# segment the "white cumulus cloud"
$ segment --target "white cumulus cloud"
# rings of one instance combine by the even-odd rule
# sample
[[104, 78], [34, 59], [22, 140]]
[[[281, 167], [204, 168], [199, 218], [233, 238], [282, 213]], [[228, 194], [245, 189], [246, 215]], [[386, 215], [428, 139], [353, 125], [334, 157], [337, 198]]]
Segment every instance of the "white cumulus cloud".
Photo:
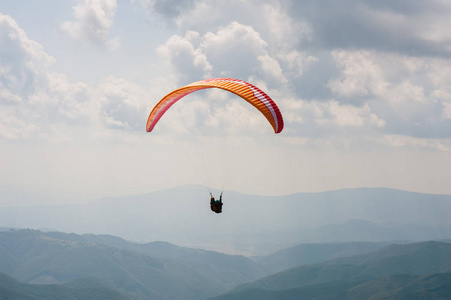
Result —
[[142, 88], [123, 79], [112, 77], [107, 77], [96, 86], [91, 85], [81, 82], [71, 82], [63, 73], [50, 72], [50, 65], [56, 61], [44, 51], [42, 45], [28, 38], [26, 34], [10, 16], [0, 15], [0, 137], [7, 139], [40, 139], [56, 141], [69, 141], [77, 139], [87, 139], [102, 135], [106, 130], [143, 130], [148, 108], [146, 101], [147, 93]]
[[98, 46], [109, 48], [117, 48], [119, 41], [118, 37], [112, 38], [109, 37], [109, 32], [112, 25], [117, 5], [116, 0], [79, 0], [77, 5], [73, 7], [74, 21], [67, 21], [61, 24], [62, 31], [66, 33], [73, 39], [83, 41], [88, 41]]

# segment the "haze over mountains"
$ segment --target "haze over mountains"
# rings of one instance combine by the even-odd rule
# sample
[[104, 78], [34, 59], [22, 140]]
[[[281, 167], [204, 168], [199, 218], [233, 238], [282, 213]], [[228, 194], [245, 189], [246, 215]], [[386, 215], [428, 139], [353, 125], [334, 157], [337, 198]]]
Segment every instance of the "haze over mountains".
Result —
[[21, 281], [34, 284], [61, 284], [88, 277], [100, 280], [106, 285], [122, 291], [138, 299], [201, 299], [226, 291], [241, 283], [256, 279], [268, 274], [261, 266], [249, 259], [242, 256], [232, 256], [208, 251], [182, 248], [166, 243], [134, 244], [116, 237], [57, 233], [44, 233], [32, 230], [0, 232], [0, 271]]
[[[104, 198], [90, 203], [55, 206], [9, 206], [0, 209], [0, 271], [0, 295], [13, 299], [147, 299], [297, 299], [301, 296], [306, 299], [364, 299], [371, 296], [375, 299], [444, 299], [451, 297], [451, 218], [451, 195], [422, 194], [382, 188], [360, 188], [317, 193], [303, 193], [275, 197], [247, 195], [225, 190], [223, 213], [219, 215], [210, 212], [208, 188], [201, 186], [183, 186], [144, 195]], [[22, 230], [9, 228], [32, 228]]]
[[[240, 253], [248, 255], [258, 255], [268, 253], [302, 243], [312, 243], [358, 241], [383, 241], [404, 240], [417, 241], [448, 238], [451, 234], [451, 195], [422, 194], [382, 188], [369, 188], [349, 189], [318, 193], [301, 193], [283, 196], [267, 196], [247, 195], [229, 191], [224, 192], [224, 213], [220, 215], [213, 214], [209, 208], [209, 189], [202, 186], [183, 186], [142, 195], [115, 197], [106, 197], [90, 203], [58, 206], [35, 206], [3, 207], [0, 211], [0, 226], [8, 227], [58, 230], [63, 232], [109, 234], [140, 242], [165, 241], [184, 246], [215, 250], [227, 253]], [[213, 190], [214, 194], [219, 195], [218, 191]]]
[[[319, 296], [327, 296], [331, 299], [364, 299], [371, 295], [390, 295], [389, 299], [399, 299], [409, 294], [411, 299], [420, 296], [429, 299], [445, 299], [451, 295], [451, 244], [443, 242], [424, 242], [405, 244], [358, 242], [331, 244], [314, 244], [300, 245], [252, 260], [242, 256], [230, 255], [198, 249], [186, 248], [163, 242], [141, 244], [129, 242], [114, 236], [100, 235], [81, 235], [52, 232], [46, 233], [34, 230], [11, 230], [0, 232], [0, 295], [8, 299], [202, 299], [210, 298], [219, 299], [297, 299], [301, 296], [305, 299], [314, 299]], [[294, 257], [290, 264], [285, 265], [280, 272], [265, 267], [277, 265], [281, 261], [288, 261]]]

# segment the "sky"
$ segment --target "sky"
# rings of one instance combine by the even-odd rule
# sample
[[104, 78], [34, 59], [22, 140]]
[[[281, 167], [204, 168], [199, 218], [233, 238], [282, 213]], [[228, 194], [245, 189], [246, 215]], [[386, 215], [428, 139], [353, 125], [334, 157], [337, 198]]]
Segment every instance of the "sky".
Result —
[[[37, 1], [6, 0], [0, 2], [0, 183], [1, 205], [82, 203], [106, 196], [135, 195], [187, 184], [193, 184], [260, 195], [281, 195], [359, 187], [385, 187], [425, 193], [451, 194], [451, 13], [451, 2], [444, 0], [418, 1], [396, 0], [385, 1], [355, 0], [332, 1], [294, 0], [272, 1], [258, 0], [120, 0]], [[276, 134], [262, 115], [245, 101], [222, 90], [199, 91], [182, 99], [166, 113], [150, 134], [144, 130], [148, 115], [157, 102], [172, 90], [196, 81], [215, 77], [229, 77], [248, 81], [265, 91], [279, 106], [285, 122], [283, 133]]]

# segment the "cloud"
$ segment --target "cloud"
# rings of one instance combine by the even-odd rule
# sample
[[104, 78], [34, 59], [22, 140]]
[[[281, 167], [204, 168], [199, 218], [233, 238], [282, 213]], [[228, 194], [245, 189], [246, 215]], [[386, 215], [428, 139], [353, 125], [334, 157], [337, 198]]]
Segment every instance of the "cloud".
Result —
[[350, 103], [357, 105], [369, 105], [376, 114], [387, 122], [384, 130], [392, 134], [403, 134], [415, 137], [447, 138], [451, 136], [447, 128], [450, 124], [446, 117], [448, 104], [451, 99], [450, 87], [445, 82], [449, 71], [450, 61], [440, 58], [413, 58], [395, 54], [391, 54], [375, 51], [342, 51], [332, 51], [332, 55], [340, 71], [338, 76], [328, 81], [328, 87], [339, 102]]
[[75, 20], [73, 22], [67, 21], [61, 24], [60, 28], [72, 38], [79, 41], [88, 41], [97, 46], [113, 49], [117, 47], [120, 39], [117, 37], [110, 39], [109, 36], [109, 30], [113, 24], [113, 20], [117, 4], [115, 0], [79, 0], [79, 3], [73, 7], [73, 11]]
[[47, 74], [41, 70], [53, 63], [54, 59], [45, 53], [41, 45], [29, 39], [25, 33], [11, 17], [0, 14], [0, 111], [2, 111], [2, 116], [0, 119], [0, 136], [10, 139], [26, 136], [31, 132], [37, 130], [38, 126], [34, 125], [28, 121], [26, 116], [33, 117], [33, 111], [30, 107], [29, 101], [35, 92], [41, 89], [47, 83]]
[[368, 104], [367, 104], [362, 107], [357, 107], [350, 105], [341, 105], [335, 101], [331, 101], [320, 106], [323, 106], [323, 111], [322, 118], [318, 118], [316, 122], [320, 124], [329, 123], [340, 126], [362, 127], [366, 125], [373, 126], [382, 127], [385, 125], [385, 121], [377, 117], [371, 110]]
[[[168, 9], [151, 9], [152, 12], [158, 13], [164, 16], [166, 20], [170, 19], [175, 23], [181, 32], [191, 31], [195, 31], [202, 35], [208, 32], [216, 32], [234, 22], [250, 27], [260, 35], [261, 39], [265, 41], [269, 52], [288, 53], [296, 48], [302, 39], [308, 39], [311, 34], [311, 31], [307, 23], [299, 21], [297, 17], [292, 18], [286, 11], [286, 6], [281, 2], [255, 0], [245, 1], [238, 0], [200, 1], [160, 1], [150, 1], [155, 7], [158, 3]], [[177, 13], [167, 13], [176, 9]]]
[[145, 127], [145, 123], [148, 113], [148, 107], [146, 99], [146, 92], [138, 86], [123, 79], [117, 78], [111, 76], [104, 79], [97, 88], [97, 94], [101, 97], [100, 118], [108, 128], [127, 130], [134, 130], [143, 131]]
[[90, 105], [87, 86], [81, 83], [69, 83], [64, 75], [49, 72], [49, 66], [56, 61], [44, 51], [42, 45], [29, 39], [25, 33], [11, 17], [0, 14], [0, 109], [2, 113], [0, 120], [0, 136], [7, 139], [20, 139], [24, 138], [37, 139], [49, 139], [59, 131], [64, 130], [62, 125], [87, 123], [90, 109], [86, 107]]
[[343, 68], [341, 78], [328, 80], [328, 86], [333, 93], [346, 98], [367, 96], [371, 93], [377, 93], [386, 89], [387, 81], [386, 83], [380, 66], [372, 61], [368, 52], [356, 52], [336, 51], [331, 53], [338, 66]]
[[[265, 90], [274, 87], [279, 87], [286, 83], [282, 68], [279, 62], [279, 58], [271, 55], [267, 48], [268, 44], [263, 40], [259, 33], [251, 27], [236, 22], [232, 22], [226, 26], [220, 28], [215, 32], [207, 32], [203, 35], [195, 31], [188, 31], [184, 36], [174, 35], [157, 49], [164, 62], [171, 68], [171, 74], [176, 74], [180, 85], [212, 77], [231, 77], [248, 80]], [[208, 93], [207, 97], [203, 93], [203, 98], [220, 100], [217, 102], [208, 100], [211, 106], [218, 106], [217, 110], [209, 110], [209, 115], [200, 112], [206, 112], [205, 107], [198, 104], [184, 109], [199, 109], [199, 111], [193, 111], [192, 115], [197, 116], [215, 132], [220, 132], [222, 128], [227, 128], [223, 133], [235, 131], [252, 126], [259, 132], [258, 125], [266, 121], [257, 114], [250, 114], [248, 118], [241, 117], [243, 112], [249, 113], [245, 102], [237, 101], [222, 91], [222, 93]], [[174, 131], [180, 131], [177, 120], [170, 121], [174, 126]], [[188, 97], [198, 99], [195, 94]], [[192, 122], [184, 122], [186, 127]], [[184, 104], [178, 103], [176, 107]], [[257, 115], [257, 121], [253, 118]], [[240, 114], [238, 107], [242, 110]]]
[[412, 2], [404, 0], [382, 1], [360, 0], [346, 0], [338, 2], [330, 0], [321, 3], [311, 0], [300, 1], [292, 0], [278, 1], [241, 1], [237, 0], [219, 1], [192, 1], [188, 0], [172, 1], [153, 0], [148, 6], [153, 11], [175, 22], [181, 30], [195, 30], [203, 34], [203, 30], [214, 30], [233, 21], [252, 26], [263, 35], [264, 39], [274, 45], [281, 45], [293, 49], [293, 45], [311, 50], [326, 49], [332, 50], [341, 49], [351, 50], [362, 49], [385, 51], [423, 57], [428, 56], [449, 57], [451, 53], [451, 32], [447, 29], [450, 25], [449, 16], [451, 12], [451, 5], [445, 1]]
[[440, 139], [420, 138], [398, 135], [385, 135], [379, 142], [386, 145], [390, 147], [399, 148], [416, 148], [424, 150], [451, 151], [451, 143], [445, 140]]
[[201, 48], [199, 48], [200, 38], [199, 33], [192, 31], [188, 31], [184, 37], [175, 35], [168, 39], [166, 43], [158, 47], [157, 51], [171, 66], [177, 70], [177, 74], [181, 75], [182, 79], [186, 80], [188, 74], [191, 79], [209, 77], [209, 73], [212, 68], [205, 54]]
[[[185, 36], [175, 35], [164, 45], [166, 61], [182, 83], [194, 82], [200, 78], [229, 76], [245, 79], [264, 86], [283, 108], [287, 122], [285, 130], [308, 135], [338, 132], [343, 133], [342, 128], [348, 128], [352, 135], [357, 129], [379, 134], [404, 135], [414, 138], [449, 138], [450, 105], [451, 101], [449, 60], [451, 35], [447, 29], [451, 7], [446, 2], [438, 1], [411, 3], [403, 0], [387, 1], [346, 0], [339, 3], [327, 1], [325, 5], [312, 1], [229, 1], [182, 1], [167, 3], [166, 10], [158, 9], [153, 10], [172, 19], [181, 31], [189, 32]], [[297, 129], [309, 127], [310, 133]], [[408, 143], [413, 147], [419, 143]]]
[[[430, 21], [436, 26], [446, 21], [441, 17], [448, 12], [447, 5], [436, 2], [408, 5], [402, 1], [372, 3], [367, 1], [345, 0], [341, 6], [333, 2], [322, 8], [314, 1], [295, 2], [291, 1], [229, 1], [142, 1], [148, 8], [173, 20], [182, 34], [174, 34], [157, 48], [160, 59], [154, 70], [163, 70], [146, 90], [126, 80], [112, 76], [105, 78], [96, 86], [80, 82], [70, 82], [64, 75], [49, 72], [49, 65], [55, 60], [44, 52], [41, 45], [28, 39], [16, 24], [7, 26], [17, 29], [15, 41], [3, 33], [2, 39], [8, 46], [0, 48], [1, 55], [14, 57], [8, 65], [2, 64], [0, 71], [3, 87], [0, 91], [4, 111], [11, 112], [11, 117], [4, 120], [3, 128], [11, 128], [9, 138], [25, 132], [26, 124], [33, 125], [27, 129], [43, 132], [45, 136], [56, 135], [56, 122], [70, 128], [95, 126], [97, 132], [140, 131], [151, 108], [145, 102], [155, 103], [169, 91], [188, 83], [209, 77], [233, 77], [250, 81], [265, 90], [280, 106], [286, 122], [284, 133], [302, 138], [329, 137], [333, 135], [356, 139], [372, 134], [418, 138], [450, 138], [451, 112], [450, 62], [442, 50], [446, 48], [447, 33], [440, 29], [432, 35], [432, 25], [421, 29], [415, 24], [408, 30], [412, 20], [424, 20], [437, 15], [437, 20]], [[240, 112], [248, 113], [246, 105], [223, 93], [207, 93], [208, 97], [217, 99], [205, 106], [205, 94], [191, 95], [188, 103], [178, 103], [170, 112], [177, 112], [181, 107], [192, 112], [184, 124], [171, 113], [164, 117], [169, 121], [158, 125], [166, 132], [174, 130], [175, 134], [194, 129], [200, 123], [207, 124], [219, 132], [224, 127], [231, 131], [252, 127], [258, 133], [261, 116], [256, 114], [244, 121]], [[115, 2], [96, 2], [82, 1], [74, 7], [75, 19], [68, 28], [90, 40], [107, 46], [116, 6]], [[400, 34], [405, 29], [405, 38], [390, 48], [395, 33]], [[385, 45], [375, 45], [370, 39], [384, 37]], [[87, 33], [90, 22], [99, 26], [100, 30]], [[404, 51], [408, 44], [417, 47], [415, 51]], [[331, 19], [329, 24], [319, 22], [326, 16]], [[404, 143], [413, 147], [420, 143]], [[346, 32], [349, 36], [340, 35], [340, 31]], [[93, 32], [99, 33], [87, 38]]]
[[[414, 83], [413, 82], [422, 70], [413, 66], [410, 61], [396, 55], [391, 56], [377, 52], [363, 51], [332, 51], [331, 54], [341, 72], [339, 76], [328, 81], [328, 86], [334, 95], [339, 96], [344, 102], [347, 99], [357, 99], [357, 101], [370, 98], [379, 98], [390, 103], [391, 106], [397, 107], [414, 102], [422, 103], [427, 102], [425, 96], [423, 87]], [[395, 78], [392, 74], [396, 74]]]
[[123, 79], [115, 78], [111, 76], [106, 78], [97, 86], [90, 86], [81, 82], [72, 82], [63, 74], [50, 71], [50, 65], [56, 61], [44, 51], [42, 45], [29, 39], [25, 33], [11, 17], [0, 14], [0, 138], [9, 139], [51, 140], [56, 142], [93, 139], [100, 136], [105, 136], [108, 130], [144, 130], [144, 126], [148, 108], [146, 101], [147, 93], [142, 88]]
[[1, 60], [0, 69], [0, 89], [2, 97], [2, 103], [9, 102], [18, 102], [22, 101], [22, 95], [29, 95], [33, 90], [41, 85], [46, 79], [42, 69], [47, 67], [54, 62], [53, 58], [44, 52], [42, 45], [29, 39], [25, 33], [11, 17], [0, 14], [0, 56]]
[[214, 67], [215, 73], [219, 76], [238, 76], [242, 78], [246, 78], [255, 73], [255, 67], [261, 68], [264, 62], [272, 58], [263, 58], [268, 55], [266, 50], [267, 44], [261, 37], [252, 27], [243, 25], [236, 22], [233, 22], [227, 26], [220, 28], [216, 33], [208, 32], [203, 36], [203, 41], [201, 46], [207, 57]]
[[305, 46], [317, 47], [329, 49], [369, 49], [401, 53], [414, 56], [442, 56], [451, 57], [451, 33], [448, 29], [450, 24], [449, 17], [451, 10], [451, 5], [445, 1], [412, 2], [404, 0], [384, 1], [358, 0], [331, 1], [319, 2], [311, 0], [303, 1], [284, 1], [287, 13], [293, 18], [307, 23], [312, 32], [311, 39], [303, 41]]
[[[450, 136], [446, 128], [449, 118], [449, 88], [446, 82], [449, 72], [442, 70], [439, 61], [448, 65], [446, 58], [442, 58], [447, 38], [445, 32], [438, 35], [444, 48], [439, 51], [439, 45], [426, 39], [425, 35], [418, 32], [418, 25], [413, 25], [411, 20], [422, 21], [434, 15], [444, 16], [438, 8], [448, 9], [436, 1], [430, 4], [408, 6], [403, 2], [371, 4], [371, 2], [348, 0], [343, 5], [330, 2], [328, 7], [320, 7], [313, 1], [285, 1], [277, 3], [265, 2], [219, 1], [215, 2], [201, 1], [191, 3], [171, 16], [182, 30], [189, 29], [184, 36], [175, 35], [160, 47], [160, 53], [183, 84], [207, 77], [236, 77], [264, 85], [288, 111], [283, 111], [287, 121], [286, 129], [303, 135], [306, 131], [298, 130], [300, 123], [314, 134], [332, 133], [344, 127], [378, 132], [382, 134], [395, 134], [416, 137], [446, 138]], [[296, 107], [297, 103], [303, 103], [297, 114], [288, 107]], [[406, 30], [402, 40], [395, 42], [397, 37]], [[379, 38], [377, 46], [371, 41], [374, 36]], [[439, 24], [445, 20], [439, 17], [435, 24]], [[407, 51], [409, 47], [417, 47], [414, 52]], [[422, 32], [428, 32], [433, 27], [428, 26]], [[352, 36], [340, 35], [341, 30]], [[329, 22], [322, 22], [326, 15]], [[426, 53], [437, 57], [425, 57]], [[336, 35], [330, 36], [329, 31]]]
[[174, 18], [178, 16], [185, 11], [193, 6], [196, 0], [145, 0], [144, 5], [148, 10], [156, 12], [170, 18]]
[[224, 27], [220, 27], [217, 32], [206, 32], [203, 36], [199, 32], [189, 31], [183, 36], [174, 35], [163, 45], [158, 48], [158, 52], [162, 56], [178, 75], [182, 82], [187, 83], [210, 77], [233, 77], [245, 80], [251, 78], [258, 79], [263, 77], [268, 85], [281, 84], [285, 82], [284, 74], [277, 57], [271, 55], [268, 50], [267, 44], [257, 32], [251, 27], [235, 22], [233, 22]]
[[285, 99], [281, 98], [281, 107], [286, 125], [284, 130], [286, 135], [292, 137], [298, 137], [306, 144], [317, 143], [313, 141], [323, 139], [335, 142], [340, 139], [351, 139], [358, 143], [357, 141], [365, 138], [366, 135], [372, 135], [383, 130], [386, 125], [386, 121], [379, 115], [374, 112], [369, 104], [364, 104], [358, 107], [347, 103], [341, 103], [335, 100], [323, 101], [307, 101], [294, 98], [290, 99]]

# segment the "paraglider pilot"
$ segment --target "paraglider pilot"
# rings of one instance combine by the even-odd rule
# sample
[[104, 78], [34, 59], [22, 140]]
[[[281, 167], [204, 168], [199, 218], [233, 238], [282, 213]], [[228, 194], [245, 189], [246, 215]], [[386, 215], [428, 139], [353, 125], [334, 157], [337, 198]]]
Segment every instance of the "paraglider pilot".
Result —
[[215, 200], [214, 196], [210, 193], [211, 197], [210, 206], [211, 210], [218, 214], [222, 212], [222, 208], [223, 204], [222, 199], [222, 192], [221, 192], [219, 200]]

